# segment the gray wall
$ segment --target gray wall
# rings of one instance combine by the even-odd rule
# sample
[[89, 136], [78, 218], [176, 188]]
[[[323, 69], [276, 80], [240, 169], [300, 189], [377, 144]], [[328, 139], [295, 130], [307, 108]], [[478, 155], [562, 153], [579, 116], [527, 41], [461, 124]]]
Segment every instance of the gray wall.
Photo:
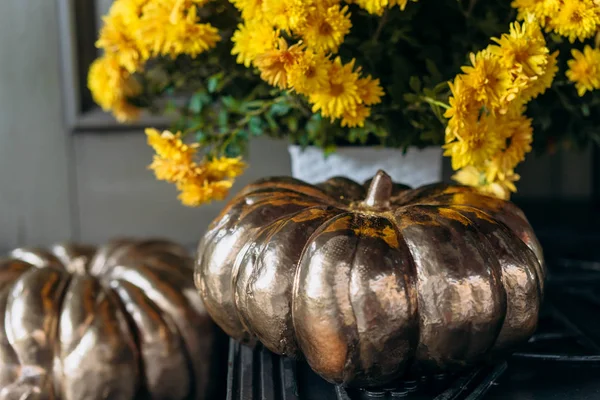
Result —
[[[171, 185], [155, 181], [146, 167], [151, 157], [140, 128], [110, 132], [113, 121], [105, 116], [81, 119], [77, 133], [64, 123], [62, 99], [65, 94], [61, 82], [61, 74], [74, 64], [65, 61], [65, 53], [60, 57], [59, 31], [68, 32], [64, 25], [59, 26], [57, 1], [45, 0], [0, 0], [0, 251], [24, 244], [42, 245], [71, 238], [97, 243], [119, 235], [165, 236], [189, 245], [194, 244], [223, 204], [219, 203], [199, 209], [188, 209], [178, 204], [175, 191]], [[588, 196], [590, 191], [590, 152], [582, 154], [567, 153], [530, 159], [522, 169], [523, 180], [519, 186], [521, 197], [573, 197]], [[262, 140], [253, 143], [250, 155], [251, 168], [234, 190], [249, 181], [261, 176], [288, 174], [290, 169], [285, 143]], [[70, 0], [58, 0], [68, 5]]]
[[54, 238], [69, 238], [73, 232], [71, 215], [72, 203], [69, 168], [70, 159], [69, 140], [62, 122], [57, 16], [55, 2], [44, 0], [2, 0], [0, 4], [0, 250], [28, 243], [45, 243]]
[[[174, 186], [167, 183], [156, 181], [151, 172], [145, 169], [151, 159], [151, 151], [145, 144], [145, 137], [139, 132], [114, 134], [98, 133], [86, 133], [75, 136], [75, 156], [77, 168], [76, 179], [78, 206], [78, 235], [82, 240], [95, 243], [104, 241], [116, 235], [166, 236], [187, 245], [194, 245], [210, 222], [218, 213], [225, 203], [220, 202], [194, 209], [185, 207], [179, 204]], [[236, 182], [232, 194], [251, 181], [264, 176], [290, 174], [290, 164], [285, 143], [266, 140], [258, 140], [252, 143], [249, 156], [250, 169]]]

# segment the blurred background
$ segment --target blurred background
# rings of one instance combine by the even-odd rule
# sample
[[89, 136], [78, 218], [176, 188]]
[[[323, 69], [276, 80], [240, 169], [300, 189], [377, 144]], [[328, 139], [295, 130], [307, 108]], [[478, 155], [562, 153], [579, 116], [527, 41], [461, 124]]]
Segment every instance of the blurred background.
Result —
[[[97, 54], [94, 45], [100, 18], [109, 8], [111, 0], [3, 0], [0, 6], [0, 251], [24, 244], [47, 244], [68, 238], [96, 244], [114, 236], [164, 236], [192, 247], [225, 203], [217, 203], [197, 209], [184, 208], [177, 200], [174, 185], [158, 182], [145, 167], [151, 160], [151, 149], [144, 145], [143, 126], [167, 127], [168, 121], [146, 116], [134, 125], [120, 125], [94, 105], [86, 86], [87, 69]], [[518, 171], [523, 176], [513, 201], [541, 215], [538, 219], [590, 222], [584, 215], [599, 196], [600, 160], [597, 149], [589, 148], [583, 152], [560, 150], [551, 155], [531, 156]], [[287, 143], [262, 139], [253, 141], [248, 160], [251, 168], [237, 182], [233, 192], [250, 181], [266, 175], [287, 175], [291, 172]], [[448, 181], [451, 174], [449, 163], [444, 164], [444, 179]]]

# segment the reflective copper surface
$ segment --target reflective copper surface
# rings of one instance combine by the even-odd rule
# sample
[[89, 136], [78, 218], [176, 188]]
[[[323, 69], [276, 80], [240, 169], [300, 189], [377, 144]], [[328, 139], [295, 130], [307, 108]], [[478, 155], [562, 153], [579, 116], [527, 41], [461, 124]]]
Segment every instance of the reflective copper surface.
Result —
[[429, 373], [457, 370], [503, 354], [528, 338], [536, 328], [545, 272], [541, 248], [523, 213], [511, 203], [482, 195], [469, 188], [437, 184], [413, 190], [393, 183], [385, 173], [381, 172], [363, 186], [341, 177], [314, 186], [289, 178], [272, 178], [249, 185], [230, 203], [213, 223], [199, 245], [195, 282], [210, 315], [231, 337], [251, 344], [258, 340], [275, 353], [296, 357], [303, 356], [317, 373], [333, 383], [368, 385], [382, 384], [410, 371]]
[[165, 241], [140, 241], [120, 240], [97, 249], [88, 246], [58, 245], [47, 251], [39, 249], [16, 249], [0, 263], [0, 400], [51, 399], [63, 400], [116, 399], [207, 399], [208, 372], [213, 346], [213, 326], [192, 283], [192, 260], [180, 246]]

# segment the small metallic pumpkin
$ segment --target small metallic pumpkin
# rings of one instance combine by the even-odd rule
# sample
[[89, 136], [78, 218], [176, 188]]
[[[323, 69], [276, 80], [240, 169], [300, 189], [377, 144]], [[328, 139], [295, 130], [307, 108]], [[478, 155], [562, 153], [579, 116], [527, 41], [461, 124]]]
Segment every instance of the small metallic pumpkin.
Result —
[[220, 327], [233, 338], [252, 343], [257, 339], [273, 352], [294, 357], [304, 356], [314, 370], [330, 382], [349, 385], [376, 385], [386, 383], [408, 371], [424, 373], [459, 370], [508, 351], [527, 339], [536, 329], [545, 273], [542, 251], [524, 214], [512, 203], [481, 195], [467, 187], [436, 184], [413, 190], [395, 183], [382, 171], [363, 186], [344, 178], [334, 178], [315, 186], [289, 178], [272, 178], [249, 185], [232, 201], [212, 224], [199, 246], [195, 280], [209, 313]]
[[84, 400], [96, 399], [128, 400], [140, 397], [146, 399], [202, 399], [208, 383], [209, 356], [213, 345], [214, 328], [191, 281], [193, 261], [182, 247], [165, 241], [141, 241], [119, 240], [100, 248], [68, 244], [54, 246], [49, 251], [23, 248], [12, 251], [9, 257], [0, 261], [0, 400], [31, 399]]

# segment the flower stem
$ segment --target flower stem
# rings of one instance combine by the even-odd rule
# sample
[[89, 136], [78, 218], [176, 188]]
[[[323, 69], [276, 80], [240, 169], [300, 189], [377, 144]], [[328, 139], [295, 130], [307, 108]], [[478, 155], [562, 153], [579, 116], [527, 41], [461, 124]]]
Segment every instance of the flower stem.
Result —
[[378, 40], [386, 23], [387, 23], [389, 9], [386, 9], [383, 14], [381, 18], [380, 22], [376, 30], [372, 39], [373, 43], [376, 43]]
[[429, 97], [423, 97], [423, 100], [428, 103], [434, 105], [441, 107], [445, 109], [449, 109], [450, 107], [450, 106], [444, 103]]

